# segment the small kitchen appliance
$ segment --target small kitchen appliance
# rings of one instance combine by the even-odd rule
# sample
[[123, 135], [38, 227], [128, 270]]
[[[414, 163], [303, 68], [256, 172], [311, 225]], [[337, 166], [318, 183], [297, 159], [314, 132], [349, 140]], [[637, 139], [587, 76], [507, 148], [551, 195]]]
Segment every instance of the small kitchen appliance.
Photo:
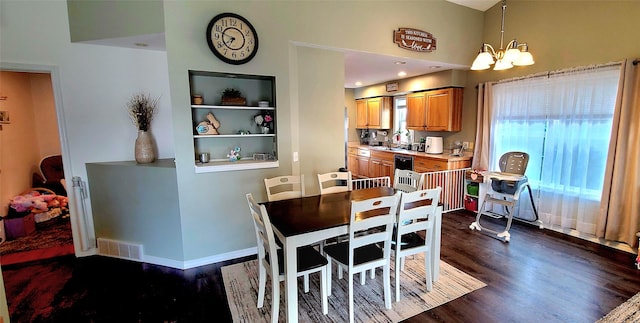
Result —
[[441, 137], [426, 137], [425, 153], [430, 154], [442, 154], [443, 152], [443, 138]]

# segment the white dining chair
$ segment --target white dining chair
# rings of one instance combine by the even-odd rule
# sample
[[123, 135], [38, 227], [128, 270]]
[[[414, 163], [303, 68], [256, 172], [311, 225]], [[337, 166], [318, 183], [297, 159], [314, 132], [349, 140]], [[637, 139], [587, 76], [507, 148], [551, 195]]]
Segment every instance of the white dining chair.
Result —
[[294, 176], [296, 175], [288, 175], [286, 176], [281, 176], [270, 178], [265, 178], [264, 182], [267, 195], [268, 201], [277, 201], [285, 199], [304, 197], [305, 193], [304, 184], [304, 175]]
[[[278, 201], [286, 199], [297, 198], [304, 197], [305, 193], [304, 184], [304, 175], [294, 176], [296, 175], [287, 175], [264, 179], [265, 188], [267, 195], [268, 201]], [[304, 290], [307, 294], [309, 290], [309, 279], [308, 275], [304, 275]], [[282, 246], [279, 240], [275, 242]]]
[[[278, 322], [278, 318], [280, 298], [280, 282], [285, 281], [284, 268], [284, 257], [283, 250], [277, 248], [273, 231], [270, 220], [265, 207], [256, 203], [251, 194], [246, 194], [246, 197], [254, 225], [257, 241], [259, 277], [259, 286], [257, 307], [262, 309], [264, 302], [264, 298], [266, 286], [266, 279], [267, 273], [271, 278], [272, 284], [272, 301], [271, 322], [274, 323]], [[326, 274], [328, 260], [311, 246], [305, 246], [297, 249], [297, 277], [319, 272], [320, 276], [320, 290], [322, 301], [322, 310], [325, 316], [328, 312]]]
[[[328, 289], [327, 294], [331, 296], [331, 264], [332, 260], [347, 268], [348, 283], [349, 321], [353, 323], [354, 319], [353, 290], [353, 276], [359, 272], [362, 282], [367, 270], [374, 270], [379, 267], [383, 267], [383, 279], [385, 307], [391, 309], [390, 278], [390, 263], [392, 230], [398, 207], [398, 194], [391, 196], [379, 197], [361, 201], [352, 201], [349, 228], [349, 240], [332, 245], [327, 245], [324, 250], [329, 262], [327, 273]], [[361, 214], [368, 211], [373, 211], [378, 214], [362, 219]], [[377, 227], [385, 228], [378, 231], [370, 231]], [[357, 235], [364, 232], [368, 234]]]
[[321, 174], [318, 174], [318, 179], [320, 191], [320, 195], [325, 194], [350, 191], [351, 185], [351, 172], [349, 171], [347, 172], [333, 172]]
[[[424, 253], [426, 285], [427, 292], [432, 290], [432, 273], [433, 264], [431, 263], [432, 239], [435, 219], [441, 188], [439, 187], [433, 189], [429, 189], [406, 193], [401, 193], [395, 231], [393, 239], [396, 243], [391, 245], [394, 250], [395, 260], [395, 296], [396, 302], [400, 302], [400, 280], [401, 272], [404, 271], [404, 258], [415, 254]], [[417, 233], [424, 232], [424, 238]]]
[[394, 175], [394, 180], [393, 184], [394, 188], [403, 192], [413, 192], [422, 188], [424, 175], [420, 173], [409, 170], [396, 169]]

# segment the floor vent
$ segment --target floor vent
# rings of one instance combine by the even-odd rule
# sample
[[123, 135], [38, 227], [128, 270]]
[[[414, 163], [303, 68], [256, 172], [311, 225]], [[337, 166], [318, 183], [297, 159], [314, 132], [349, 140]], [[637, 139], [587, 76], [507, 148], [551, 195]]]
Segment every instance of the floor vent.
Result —
[[121, 241], [106, 239], [102, 238], [98, 238], [98, 254], [100, 255], [124, 259], [132, 260], [142, 262], [143, 260], [143, 248], [141, 244], [137, 244]]

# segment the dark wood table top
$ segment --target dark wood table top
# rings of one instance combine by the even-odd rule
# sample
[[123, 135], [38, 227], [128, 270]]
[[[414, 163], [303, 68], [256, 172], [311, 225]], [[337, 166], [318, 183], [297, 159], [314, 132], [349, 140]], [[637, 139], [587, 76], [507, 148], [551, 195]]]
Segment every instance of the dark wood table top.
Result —
[[[395, 189], [388, 187], [380, 187], [367, 189], [298, 198], [263, 203], [266, 208], [273, 226], [274, 226], [286, 237], [320, 230], [344, 225], [350, 223], [350, 209], [351, 201], [359, 201], [382, 196], [391, 196], [396, 193]], [[363, 214], [362, 217], [370, 216], [373, 214]]]

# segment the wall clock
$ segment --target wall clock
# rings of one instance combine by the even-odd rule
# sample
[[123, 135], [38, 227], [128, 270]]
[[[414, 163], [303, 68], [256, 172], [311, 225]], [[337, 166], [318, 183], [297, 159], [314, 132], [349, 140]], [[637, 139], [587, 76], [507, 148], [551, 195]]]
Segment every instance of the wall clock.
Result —
[[206, 33], [207, 42], [210, 49], [218, 58], [227, 63], [237, 65], [243, 64], [248, 62], [256, 55], [258, 48], [258, 36], [255, 29], [250, 22], [243, 17], [233, 13], [221, 13], [213, 18], [208, 25]]

